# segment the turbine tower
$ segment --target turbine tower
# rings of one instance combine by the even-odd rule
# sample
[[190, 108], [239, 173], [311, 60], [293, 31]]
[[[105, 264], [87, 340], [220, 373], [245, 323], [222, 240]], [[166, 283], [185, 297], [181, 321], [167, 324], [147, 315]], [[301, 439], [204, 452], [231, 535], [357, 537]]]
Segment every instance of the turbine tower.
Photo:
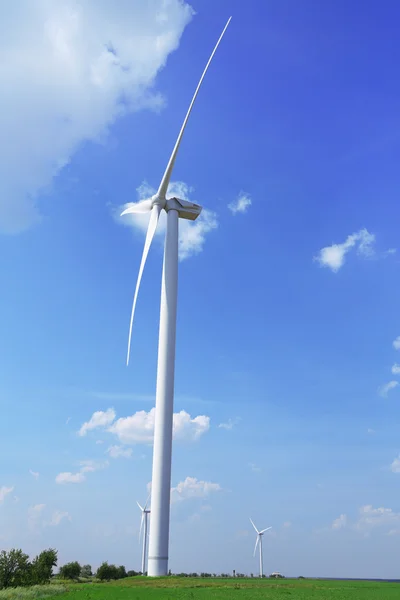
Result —
[[273, 527], [269, 527], [263, 530], [259, 531], [258, 530], [253, 522], [251, 518], [250, 519], [250, 520], [257, 534], [256, 542], [253, 556], [255, 556], [257, 548], [258, 543], [260, 547], [260, 576], [262, 579], [263, 575], [263, 558], [262, 541], [262, 537], [264, 533], [272, 528]]
[[148, 516], [151, 512], [150, 509], [147, 509], [149, 498], [148, 498], [143, 508], [137, 501], [137, 504], [142, 514], [141, 518], [141, 522], [139, 536], [139, 543], [141, 536], [143, 530], [143, 539], [142, 560], [142, 574], [145, 575], [146, 571], [146, 562], [147, 548], [148, 526]]
[[171, 473], [173, 417], [174, 382], [178, 268], [178, 219], [196, 220], [202, 210], [199, 205], [176, 198], [166, 198], [168, 187], [183, 134], [199, 90], [212, 59], [230, 22], [229, 18], [205, 67], [190, 104], [158, 190], [151, 198], [132, 205], [122, 212], [121, 216], [130, 213], [137, 214], [151, 212], [133, 301], [130, 323], [128, 343], [127, 364], [129, 363], [132, 328], [138, 293], [146, 260], [157, 226], [161, 210], [165, 210], [167, 214], [167, 223], [164, 253], [161, 294], [155, 419], [151, 497], [152, 517], [149, 546], [148, 567], [148, 576], [163, 576], [168, 574], [168, 558], [169, 536]]

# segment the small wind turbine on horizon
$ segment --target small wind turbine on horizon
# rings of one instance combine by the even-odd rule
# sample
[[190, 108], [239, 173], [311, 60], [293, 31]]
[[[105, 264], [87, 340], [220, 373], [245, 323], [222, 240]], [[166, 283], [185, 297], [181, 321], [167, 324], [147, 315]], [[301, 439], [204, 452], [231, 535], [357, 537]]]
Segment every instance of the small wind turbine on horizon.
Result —
[[167, 220], [162, 278], [159, 335], [153, 457], [151, 502], [152, 512], [152, 523], [150, 531], [148, 566], [148, 576], [165, 576], [168, 572], [168, 560], [171, 474], [175, 355], [178, 268], [178, 239], [179, 219], [195, 220], [200, 214], [202, 209], [199, 205], [175, 197], [171, 198], [166, 197], [179, 147], [192, 109], [207, 70], [229, 24], [229, 18], [213, 50], [200, 79], [190, 104], [168, 163], [157, 192], [149, 199], [133, 204], [124, 210], [120, 215], [150, 213], [150, 217], [133, 300], [128, 341], [127, 364], [129, 363], [132, 328], [137, 299], [143, 272], [151, 244], [155, 234], [161, 210], [166, 210]]
[[253, 556], [255, 556], [257, 548], [258, 543], [260, 547], [260, 576], [262, 579], [263, 575], [263, 556], [262, 541], [262, 537], [264, 533], [272, 528], [273, 527], [269, 527], [260, 531], [257, 529], [254, 523], [250, 517], [250, 521], [254, 528], [257, 534], [256, 542]]
[[148, 526], [148, 516], [151, 511], [147, 507], [149, 500], [150, 496], [146, 502], [143, 508], [137, 500], [137, 504], [142, 513], [141, 518], [141, 522], [139, 534], [139, 544], [141, 537], [143, 531], [143, 537], [142, 560], [142, 574], [145, 575], [146, 571], [146, 562], [147, 548]]

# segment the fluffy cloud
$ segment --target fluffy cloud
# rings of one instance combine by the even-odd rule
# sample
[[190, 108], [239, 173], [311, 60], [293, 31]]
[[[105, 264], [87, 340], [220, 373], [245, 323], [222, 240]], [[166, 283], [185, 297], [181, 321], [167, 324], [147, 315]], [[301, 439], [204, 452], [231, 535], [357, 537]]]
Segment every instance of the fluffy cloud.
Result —
[[193, 477], [187, 477], [184, 481], [178, 483], [176, 487], [171, 488], [171, 502], [177, 502], [191, 498], [203, 498], [209, 496], [210, 494], [223, 490], [219, 484], [205, 481], [201, 481]]
[[84, 423], [79, 430], [78, 435], [85, 436], [88, 431], [102, 427], [105, 427], [109, 425], [115, 420], [116, 414], [113, 408], [110, 408], [105, 411], [96, 411], [92, 416], [89, 421]]
[[392, 380], [386, 384], [382, 385], [378, 390], [379, 395], [383, 397], [387, 397], [388, 393], [399, 385], [398, 381]]
[[348, 236], [345, 242], [338, 244], [334, 244], [330, 246], [322, 248], [314, 258], [321, 266], [330, 268], [333, 272], [337, 272], [344, 264], [346, 255], [349, 251], [355, 247], [357, 247], [358, 254], [365, 257], [371, 257], [374, 253], [373, 244], [375, 241], [375, 235], [369, 233], [365, 228]]
[[[148, 412], [143, 410], [137, 412], [130, 416], [117, 419], [107, 430], [118, 437], [119, 441], [125, 444], [150, 443], [153, 441], [154, 432], [155, 408], [153, 408]], [[184, 410], [173, 414], [173, 433], [174, 439], [193, 441], [199, 439], [203, 434], [209, 430], [210, 424], [210, 418], [204, 415], [200, 415], [193, 418]]]
[[0, 503], [2, 503], [7, 495], [11, 493], [14, 489], [13, 485], [12, 487], [1, 486], [0, 489]]
[[345, 514], [341, 514], [338, 518], [333, 521], [332, 525], [332, 529], [339, 530], [337, 529], [341, 529], [345, 527], [347, 523], [347, 517]]
[[0, 28], [0, 48], [3, 59], [0, 74], [0, 130], [3, 143], [0, 152], [0, 231], [11, 233], [24, 230], [41, 219], [36, 200], [84, 141], [98, 141], [121, 114], [146, 108], [159, 110], [164, 101], [154, 90], [155, 76], [165, 64], [169, 54], [177, 48], [183, 31], [193, 14], [191, 7], [182, 0], [120, 0], [116, 3], [100, 0], [95, 2], [22, 0], [16, 0], [1, 11]]
[[112, 458], [121, 458], [119, 457], [127, 458], [131, 458], [132, 454], [132, 448], [123, 448], [122, 446], [114, 445], [109, 447], [107, 451], [108, 455]]
[[399, 350], [400, 350], [400, 336], [399, 336], [393, 341], [393, 345], [394, 349]]
[[247, 212], [249, 207], [251, 206], [252, 202], [250, 195], [244, 192], [240, 192], [237, 198], [227, 206], [234, 216], [239, 213], [243, 214]]
[[[204, 208], [199, 217], [194, 221], [181, 219], [179, 223], [179, 259], [183, 260], [201, 252], [203, 248], [207, 234], [218, 227], [217, 215], [213, 212]], [[120, 217], [121, 212], [133, 204], [130, 202], [118, 208], [115, 212], [115, 217], [118, 223], [131, 227], [145, 235], [148, 226], [149, 214], [130, 214]], [[169, 197], [177, 197], [189, 201], [189, 195], [194, 190], [185, 183], [180, 181], [170, 182], [167, 193]], [[139, 201], [151, 197], [157, 190], [151, 187], [144, 181], [137, 189]], [[164, 236], [166, 227], [166, 212], [162, 211], [159, 221], [156, 233], [156, 237]]]
[[39, 473], [32, 470], [29, 470], [29, 473], [36, 479], [40, 478], [39, 477]]
[[396, 363], [392, 366], [391, 371], [393, 375], [399, 375], [400, 373], [400, 365]]

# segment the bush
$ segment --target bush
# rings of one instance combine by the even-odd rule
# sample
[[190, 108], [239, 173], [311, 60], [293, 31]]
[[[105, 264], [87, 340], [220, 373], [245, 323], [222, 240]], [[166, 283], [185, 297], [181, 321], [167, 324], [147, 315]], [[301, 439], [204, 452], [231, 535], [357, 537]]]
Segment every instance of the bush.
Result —
[[68, 589], [64, 586], [60, 585], [45, 585], [43, 586], [21, 587], [4, 589], [0, 591], [0, 600], [42, 600], [48, 597], [54, 598], [54, 596], [65, 593]]

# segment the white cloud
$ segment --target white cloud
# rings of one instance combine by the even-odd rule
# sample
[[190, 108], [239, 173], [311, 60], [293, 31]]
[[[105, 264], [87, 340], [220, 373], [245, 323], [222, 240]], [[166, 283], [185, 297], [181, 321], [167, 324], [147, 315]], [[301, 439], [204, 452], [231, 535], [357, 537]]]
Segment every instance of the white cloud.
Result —
[[250, 195], [242, 191], [235, 200], [228, 205], [229, 210], [235, 215], [239, 213], [243, 214], [247, 212], [249, 207], [251, 206], [252, 202]]
[[[205, 238], [207, 234], [218, 227], [217, 214], [204, 208], [196, 221], [192, 221], [181, 219], [179, 223], [179, 258], [181, 261], [201, 252], [205, 242]], [[145, 235], [147, 229], [149, 218], [149, 214], [130, 214], [120, 217], [121, 212], [134, 203], [130, 202], [118, 208], [115, 212], [115, 217], [118, 223], [131, 227]], [[168, 190], [168, 197], [177, 197], [189, 201], [189, 194], [194, 190], [185, 183], [181, 181], [175, 181], [170, 183]], [[138, 200], [146, 199], [152, 196], [156, 192], [155, 188], [150, 187], [145, 181], [137, 188], [138, 196]], [[158, 237], [164, 236], [166, 227], [166, 212], [162, 211], [159, 221], [156, 233]]]
[[400, 473], [400, 455], [396, 458], [395, 458], [391, 464], [391, 471], [395, 473]]
[[131, 458], [132, 454], [132, 448], [123, 448], [122, 446], [114, 445], [108, 448], [107, 452], [111, 458], [121, 458], [119, 457], [127, 458]]
[[210, 494], [223, 490], [219, 484], [205, 481], [201, 481], [196, 478], [191, 477], [187, 477], [184, 481], [178, 483], [176, 487], [171, 488], [171, 502], [177, 502], [191, 498], [201, 498], [209, 496]]
[[14, 489], [14, 486], [10, 487], [2, 486], [0, 488], [0, 503], [2, 503], [7, 495], [11, 493]]
[[341, 514], [338, 518], [333, 521], [332, 525], [332, 529], [333, 529], [337, 530], [346, 527], [347, 523], [347, 517], [345, 514]]
[[70, 521], [72, 520], [70, 515], [67, 511], [55, 510], [52, 515], [51, 521], [49, 523], [50, 526], [58, 526], [61, 522], [62, 520], [66, 519]]
[[[122, 443], [126, 444], [149, 443], [153, 441], [154, 432], [155, 408], [153, 408], [148, 412], [141, 410], [128, 417], [122, 417], [118, 419], [109, 427], [108, 431], [115, 434]], [[190, 414], [183, 410], [178, 413], [174, 413], [173, 418], [173, 434], [175, 439], [194, 441], [200, 438], [203, 434], [209, 430], [210, 424], [210, 417], [202, 415], [192, 418]]]
[[71, 417], [68, 417], [66, 421], [66, 425], [68, 425], [71, 419]]
[[394, 349], [399, 350], [400, 350], [400, 336], [399, 336], [393, 341], [393, 345]]
[[379, 396], [386, 397], [388, 394], [388, 392], [394, 389], [399, 385], [398, 381], [393, 380], [383, 385], [378, 389]]
[[36, 472], [30, 469], [29, 472], [35, 479], [38, 479], [39, 477], [39, 472]]
[[392, 366], [391, 371], [393, 375], [399, 375], [400, 373], [400, 365], [396, 363]]
[[76, 483], [81, 483], [85, 481], [86, 480], [86, 476], [81, 472], [74, 473], [68, 472], [61, 472], [56, 476], [55, 480], [57, 484]]
[[239, 423], [241, 419], [237, 417], [234, 419], [229, 418], [227, 422], [225, 423], [221, 423], [217, 426], [220, 428], [226, 429], [227, 430], [231, 430]]
[[88, 431], [101, 427], [105, 427], [111, 424], [114, 420], [116, 416], [115, 410], [112, 408], [110, 408], [105, 411], [96, 411], [92, 416], [89, 421], [84, 423], [79, 430], [78, 435], [85, 436]]
[[351, 249], [357, 246], [357, 250], [358, 254], [365, 257], [369, 257], [374, 254], [374, 250], [372, 246], [375, 241], [375, 235], [369, 233], [365, 228], [348, 236], [345, 242], [341, 244], [334, 244], [330, 246], [322, 248], [314, 258], [321, 266], [330, 268], [333, 272], [337, 272], [344, 264], [346, 255]]
[[396, 513], [390, 508], [381, 507], [375, 508], [371, 505], [364, 505], [359, 510], [359, 520], [355, 523], [355, 528], [364, 532], [376, 527], [391, 526], [400, 522], [400, 513]]
[[400, 529], [394, 529], [390, 530], [387, 534], [388, 536], [399, 535], [400, 535]]
[[193, 13], [191, 7], [181, 0], [121, 0], [117, 3], [101, 0], [94, 2], [77, 2], [73, 0], [50, 2], [22, 0], [14, 2], [2, 10], [0, 22], [0, 49], [2, 57], [0, 76], [1, 97], [0, 102], [0, 137], [4, 141], [0, 151], [0, 231], [12, 233], [22, 231], [41, 219], [36, 198], [45, 190], [78, 148], [86, 141], [99, 141], [109, 127], [121, 114], [146, 108], [159, 110], [164, 101], [154, 90], [155, 76], [165, 64], [169, 54], [177, 48], [183, 31]]
[[178, 413], [174, 413], [173, 418], [173, 434], [175, 439], [191, 441], [194, 441], [198, 439], [210, 429], [210, 417], [204, 415], [200, 415], [193, 418], [186, 411], [182, 410]]

